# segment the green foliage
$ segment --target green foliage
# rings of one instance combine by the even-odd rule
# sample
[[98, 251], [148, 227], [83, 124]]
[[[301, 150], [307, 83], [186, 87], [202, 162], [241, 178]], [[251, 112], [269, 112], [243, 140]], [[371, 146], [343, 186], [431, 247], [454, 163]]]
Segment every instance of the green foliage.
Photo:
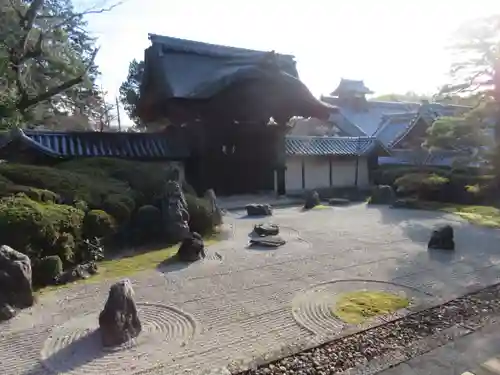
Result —
[[419, 94], [412, 91], [408, 91], [407, 93], [401, 94], [394, 93], [390, 94], [386, 94], [374, 97], [373, 100], [381, 101], [400, 102], [420, 102], [424, 100], [430, 101], [432, 98], [428, 95]]
[[83, 223], [83, 237], [88, 239], [96, 237], [99, 238], [107, 238], [111, 236], [116, 233], [116, 223], [113, 217], [109, 214], [104, 211], [100, 210], [90, 210], [85, 216]]
[[57, 280], [63, 272], [63, 264], [60, 257], [56, 255], [48, 256], [43, 258], [38, 261], [34, 262], [33, 271], [33, 283], [36, 285], [42, 285], [40, 286], [55, 284]]
[[134, 194], [127, 194], [134, 197], [136, 202], [136, 206], [140, 206], [146, 204], [152, 204], [164, 191], [165, 182], [172, 177], [172, 171], [164, 171], [162, 166], [154, 163], [146, 163], [113, 158], [91, 158], [87, 159], [78, 159], [56, 165], [58, 169], [76, 172], [87, 175], [102, 178], [113, 179], [121, 181], [127, 184], [132, 190]]
[[158, 241], [162, 236], [162, 218], [161, 211], [156, 206], [150, 205], [144, 205], [139, 208], [136, 214], [134, 226], [135, 237], [141, 242], [145, 243]]
[[188, 212], [190, 217], [189, 222], [190, 230], [198, 233], [203, 236], [208, 235], [213, 233], [215, 225], [215, 216], [211, 213], [209, 203], [206, 199], [196, 197], [195, 195], [186, 194], [185, 196], [188, 207]]
[[137, 110], [139, 100], [140, 86], [144, 70], [144, 61], [138, 61], [134, 58], [130, 63], [127, 78], [121, 85], [119, 89], [120, 93], [120, 100], [130, 119], [132, 119], [136, 125], [140, 127], [141, 125]]
[[129, 222], [132, 213], [135, 207], [135, 201], [128, 196], [115, 194], [107, 197], [104, 201], [102, 206], [103, 210], [109, 214], [115, 219], [118, 224], [124, 224]]
[[440, 190], [443, 186], [449, 182], [449, 179], [435, 174], [415, 173], [411, 173], [398, 178], [395, 182], [395, 184], [400, 192], [421, 194], [422, 193], [436, 191]]
[[82, 211], [70, 206], [48, 203], [41, 203], [30, 199], [25, 195], [20, 195], [0, 199], [0, 242], [8, 245], [34, 258], [40, 258], [50, 255], [59, 255], [64, 262], [71, 261], [73, 257], [74, 245], [68, 239], [68, 234], [75, 238], [80, 238], [82, 224], [84, 215]]
[[55, 168], [20, 164], [6, 163], [0, 164], [0, 175], [4, 176], [15, 184], [33, 187], [50, 191], [60, 196], [63, 202], [72, 203], [78, 200], [84, 200], [92, 208], [102, 207], [103, 202], [109, 195], [126, 195], [131, 193], [130, 188], [124, 183], [110, 178], [106, 179], [98, 179], [82, 173], [71, 172], [66, 170], [62, 171]]

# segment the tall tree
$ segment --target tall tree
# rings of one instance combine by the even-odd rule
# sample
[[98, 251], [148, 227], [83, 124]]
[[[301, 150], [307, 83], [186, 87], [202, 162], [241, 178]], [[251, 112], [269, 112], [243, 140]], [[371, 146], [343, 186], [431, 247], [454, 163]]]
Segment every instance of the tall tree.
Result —
[[127, 78], [121, 85], [119, 90], [120, 94], [120, 100], [130, 119], [134, 122], [137, 127], [142, 127], [138, 114], [137, 107], [139, 101], [140, 87], [144, 71], [144, 61], [140, 61], [133, 59], [130, 63]]
[[40, 112], [44, 115], [76, 115], [88, 118], [95, 116], [103, 100], [95, 100], [100, 96], [94, 81], [100, 73], [94, 61], [98, 51], [95, 47], [95, 40], [89, 36], [84, 18], [87, 14], [104, 12], [115, 7], [96, 9], [90, 8], [79, 13], [75, 10], [71, 0], [3, 0], [1, 4], [0, 29], [0, 82], [7, 90], [8, 98], [4, 101], [2, 113], [9, 115], [21, 117], [25, 120], [39, 121]]
[[451, 96], [462, 97], [470, 103], [475, 103], [474, 107], [470, 112], [459, 118], [443, 118], [435, 122], [429, 130], [425, 146], [432, 148], [464, 149], [475, 150], [471, 155], [481, 156], [481, 152], [491, 150], [486, 143], [490, 140], [493, 129], [498, 143], [500, 135], [500, 96], [498, 92], [500, 88], [499, 76], [500, 46], [500, 14], [469, 23], [460, 28], [457, 34], [455, 42], [452, 46], [456, 58], [450, 69], [451, 83], [443, 87], [438, 96], [445, 100]]
[[431, 100], [431, 96], [427, 95], [419, 94], [413, 91], [409, 91], [403, 94], [394, 93], [381, 95], [372, 98], [375, 100], [383, 101], [404, 102], [419, 102], [425, 100]]

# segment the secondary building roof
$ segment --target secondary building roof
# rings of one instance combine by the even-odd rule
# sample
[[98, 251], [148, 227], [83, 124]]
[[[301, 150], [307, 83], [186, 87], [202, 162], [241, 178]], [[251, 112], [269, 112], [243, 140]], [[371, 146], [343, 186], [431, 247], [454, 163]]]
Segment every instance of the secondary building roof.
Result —
[[97, 132], [62, 132], [40, 131], [15, 129], [2, 138], [1, 149], [14, 142], [20, 142], [25, 146], [32, 148], [44, 154], [54, 157], [61, 158], [84, 157], [115, 157], [131, 159], [169, 159], [173, 160], [186, 158], [190, 154], [187, 146], [180, 137], [168, 137], [163, 133], [119, 133]]
[[379, 141], [374, 137], [325, 137], [287, 136], [285, 142], [285, 147], [287, 155], [322, 156], [334, 155], [337, 156], [365, 156], [375, 153], [379, 155], [389, 155], [389, 153]]

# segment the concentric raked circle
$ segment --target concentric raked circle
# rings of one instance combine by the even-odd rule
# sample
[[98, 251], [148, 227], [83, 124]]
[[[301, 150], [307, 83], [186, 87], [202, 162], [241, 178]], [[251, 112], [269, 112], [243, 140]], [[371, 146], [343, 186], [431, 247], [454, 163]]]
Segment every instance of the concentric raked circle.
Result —
[[292, 313], [295, 320], [298, 324], [315, 334], [321, 336], [339, 333], [348, 325], [333, 315], [333, 311], [338, 298], [345, 293], [362, 290], [384, 291], [410, 299], [410, 307], [406, 309], [402, 309], [391, 314], [374, 318], [366, 321], [362, 326], [368, 326], [378, 324], [407, 314], [409, 310], [425, 306], [432, 300], [432, 296], [428, 294], [413, 288], [388, 282], [364, 280], [339, 280], [318, 285], [307, 291], [299, 294], [295, 297], [292, 303]]
[[169, 357], [169, 352], [177, 350], [195, 335], [196, 328], [195, 321], [187, 314], [173, 307], [155, 304], [137, 304], [139, 316], [142, 323], [142, 333], [135, 339], [117, 348], [109, 349], [102, 347], [98, 325], [98, 312], [77, 317], [54, 329], [44, 344], [41, 353], [41, 359], [44, 366], [55, 374], [132, 374], [150, 369], [160, 365]]

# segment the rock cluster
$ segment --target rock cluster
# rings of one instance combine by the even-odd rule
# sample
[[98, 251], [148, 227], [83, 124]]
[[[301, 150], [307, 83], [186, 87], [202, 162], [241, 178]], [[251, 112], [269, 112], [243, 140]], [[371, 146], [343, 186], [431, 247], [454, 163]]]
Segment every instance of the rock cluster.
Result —
[[182, 242], [177, 253], [177, 256], [180, 261], [187, 262], [193, 262], [205, 258], [205, 252], [204, 243], [202, 238], [199, 234], [195, 232], [191, 232]]
[[271, 216], [272, 214], [272, 209], [270, 205], [268, 204], [249, 204], [245, 206], [247, 213], [248, 216]]
[[174, 242], [179, 242], [189, 235], [190, 232], [188, 223], [189, 217], [187, 203], [179, 183], [175, 181], [168, 181], [165, 186], [165, 189], [161, 204], [162, 206], [162, 210], [163, 222], [166, 228], [166, 232], [169, 239]]
[[454, 233], [453, 229], [450, 225], [446, 225], [433, 231], [433, 232], [429, 241], [428, 246], [429, 249], [433, 249], [454, 250], [455, 248], [454, 237]]
[[12, 318], [15, 314], [15, 308], [25, 308], [33, 305], [35, 301], [32, 288], [32, 273], [31, 262], [28, 256], [13, 249], [6, 245], [0, 246], [0, 321]]
[[142, 326], [138, 316], [137, 309], [134, 299], [134, 294], [132, 286], [129, 280], [125, 279], [111, 286], [109, 293], [104, 309], [99, 316], [99, 324], [102, 342], [103, 346], [107, 347], [120, 345], [138, 336], [142, 329]]

